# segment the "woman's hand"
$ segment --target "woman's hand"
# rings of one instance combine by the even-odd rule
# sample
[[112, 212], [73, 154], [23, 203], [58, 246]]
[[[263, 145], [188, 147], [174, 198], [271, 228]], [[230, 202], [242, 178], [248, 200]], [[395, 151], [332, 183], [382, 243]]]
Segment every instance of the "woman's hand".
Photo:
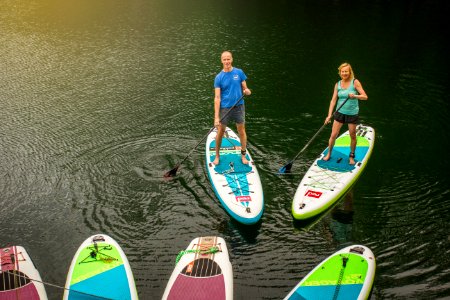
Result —
[[251, 95], [251, 90], [247, 88], [243, 90], [244, 95], [248, 96]]

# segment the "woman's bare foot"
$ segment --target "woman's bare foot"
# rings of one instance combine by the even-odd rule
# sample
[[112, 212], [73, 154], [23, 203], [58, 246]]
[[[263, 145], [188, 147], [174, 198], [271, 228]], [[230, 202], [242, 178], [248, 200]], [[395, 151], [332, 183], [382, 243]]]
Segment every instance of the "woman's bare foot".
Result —
[[214, 165], [218, 165], [220, 160], [220, 157], [218, 156], [216, 156], [213, 162]]
[[354, 159], [355, 155], [352, 151], [349, 156], [349, 163], [350, 165], [354, 165], [355, 164], [355, 160]]
[[322, 160], [327, 161], [329, 160], [331, 155], [330, 154], [329, 152], [325, 157], [322, 158]]

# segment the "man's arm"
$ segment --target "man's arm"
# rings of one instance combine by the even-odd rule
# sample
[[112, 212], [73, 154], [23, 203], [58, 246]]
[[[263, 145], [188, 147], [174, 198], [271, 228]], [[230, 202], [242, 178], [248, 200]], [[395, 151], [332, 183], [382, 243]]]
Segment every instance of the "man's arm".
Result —
[[216, 127], [220, 125], [220, 111], [221, 93], [220, 88], [215, 88], [214, 107], [214, 126], [216, 126]]

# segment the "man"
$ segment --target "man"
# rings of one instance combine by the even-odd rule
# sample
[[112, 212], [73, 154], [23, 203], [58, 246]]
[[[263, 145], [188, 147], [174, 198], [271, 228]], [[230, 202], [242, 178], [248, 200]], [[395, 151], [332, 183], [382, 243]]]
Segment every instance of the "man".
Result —
[[[216, 155], [213, 164], [218, 165], [220, 160], [220, 149], [223, 136], [227, 126], [230, 121], [235, 121], [241, 144], [241, 156], [243, 165], [249, 163], [246, 157], [246, 150], [247, 138], [245, 128], [245, 111], [244, 100], [242, 98], [243, 94], [248, 96], [251, 95], [251, 91], [247, 87], [246, 80], [247, 78], [245, 74], [242, 70], [232, 66], [233, 59], [230, 51], [224, 51], [221, 55], [221, 61], [223, 65], [223, 70], [215, 77], [214, 86], [215, 90], [214, 109], [215, 113], [214, 118], [214, 126], [217, 127], [216, 146]], [[236, 105], [230, 112], [230, 110], [236, 103]], [[239, 103], [236, 102], [240, 99]]]

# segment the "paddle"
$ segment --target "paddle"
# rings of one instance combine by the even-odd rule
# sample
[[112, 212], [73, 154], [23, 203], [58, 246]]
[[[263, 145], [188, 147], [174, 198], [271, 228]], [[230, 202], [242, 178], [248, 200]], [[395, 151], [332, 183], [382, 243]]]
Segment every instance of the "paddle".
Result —
[[[213, 126], [208, 132], [195, 146], [180, 162], [175, 165], [176, 166], [164, 174], [165, 179], [166, 178], [175, 176], [177, 171], [180, 166], [195, 150], [199, 145], [215, 128], [215, 126]], [[238, 103], [243, 99], [244, 95], [243, 93], [242, 95], [234, 104], [228, 111], [220, 120], [220, 122], [232, 111], [237, 104]]]
[[[326, 123], [325, 122], [309, 141], [300, 151], [294, 158], [285, 165], [279, 169], [279, 173], [282, 174], [289, 173], [293, 165], [293, 163], [300, 155], [311, 143], [316, 137], [325, 127], [328, 124]], [[345, 103], [346, 103], [349, 98], [347, 97], [345, 100], [333, 114], [334, 117], [335, 112], [340, 110]]]

